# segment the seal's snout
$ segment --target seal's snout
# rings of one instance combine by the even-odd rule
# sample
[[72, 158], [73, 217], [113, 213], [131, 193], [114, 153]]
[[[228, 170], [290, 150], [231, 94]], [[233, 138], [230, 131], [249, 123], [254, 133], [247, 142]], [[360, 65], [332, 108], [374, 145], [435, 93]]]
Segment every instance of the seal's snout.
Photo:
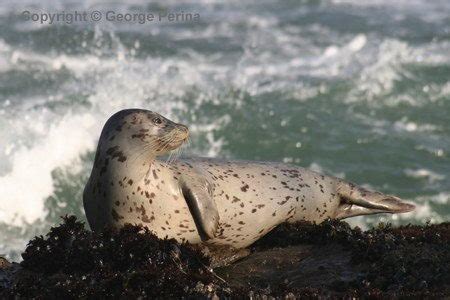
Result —
[[179, 131], [180, 137], [184, 140], [186, 140], [189, 136], [189, 131], [187, 126], [180, 124], [176, 124], [178, 125], [177, 128], [178, 133]]
[[173, 123], [173, 126], [171, 130], [167, 135], [168, 136], [170, 141], [169, 140], [168, 146], [167, 144], [169, 150], [173, 150], [179, 147], [185, 142], [186, 142], [189, 136], [189, 131], [187, 127], [185, 125]]

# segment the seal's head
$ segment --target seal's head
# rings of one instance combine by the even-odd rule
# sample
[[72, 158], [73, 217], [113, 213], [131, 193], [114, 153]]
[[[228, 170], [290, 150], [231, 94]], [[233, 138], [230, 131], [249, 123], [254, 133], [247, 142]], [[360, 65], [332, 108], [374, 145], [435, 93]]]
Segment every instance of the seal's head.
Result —
[[128, 149], [137, 150], [147, 150], [155, 156], [163, 155], [181, 146], [187, 139], [189, 135], [189, 131], [187, 127], [181, 124], [176, 123], [164, 117], [157, 113], [148, 110], [138, 109], [127, 109], [118, 112], [109, 118], [105, 125], [99, 141], [108, 141], [110, 147], [119, 142], [122, 146], [126, 144]]

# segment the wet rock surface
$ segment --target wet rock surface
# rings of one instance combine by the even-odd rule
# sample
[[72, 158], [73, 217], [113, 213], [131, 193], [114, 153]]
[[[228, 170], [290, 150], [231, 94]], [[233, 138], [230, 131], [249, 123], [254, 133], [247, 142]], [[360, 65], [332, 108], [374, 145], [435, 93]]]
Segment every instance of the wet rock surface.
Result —
[[364, 232], [358, 229], [351, 229], [345, 222], [327, 221], [318, 225], [303, 223], [281, 225], [252, 246], [250, 255], [230, 265], [212, 270], [210, 266], [210, 260], [194, 247], [180, 244], [173, 240], [160, 240], [143, 228], [129, 225], [119, 230], [108, 229], [100, 233], [92, 233], [73, 217], [66, 217], [61, 225], [55, 227], [44, 237], [37, 237], [31, 240], [23, 255], [23, 261], [19, 264], [3, 263], [0, 267], [0, 298], [105, 298], [165, 298], [169, 297], [182, 298], [232, 298], [268, 296], [279, 297], [325, 297], [329, 298], [358, 297], [382, 298], [389, 297], [433, 297], [438, 298], [450, 296], [450, 222], [437, 225], [392, 227], [386, 225]]

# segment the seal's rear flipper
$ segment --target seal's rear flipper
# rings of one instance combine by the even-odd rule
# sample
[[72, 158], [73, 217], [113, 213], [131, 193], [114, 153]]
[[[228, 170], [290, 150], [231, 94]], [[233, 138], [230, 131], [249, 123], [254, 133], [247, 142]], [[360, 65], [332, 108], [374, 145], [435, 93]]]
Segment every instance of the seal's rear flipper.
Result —
[[343, 182], [343, 181], [339, 184], [338, 193], [341, 199], [341, 202], [337, 211], [335, 218], [340, 219], [361, 215], [365, 215], [381, 213], [404, 213], [412, 211], [416, 208], [414, 205], [408, 203], [397, 197], [367, 190], [351, 183]]

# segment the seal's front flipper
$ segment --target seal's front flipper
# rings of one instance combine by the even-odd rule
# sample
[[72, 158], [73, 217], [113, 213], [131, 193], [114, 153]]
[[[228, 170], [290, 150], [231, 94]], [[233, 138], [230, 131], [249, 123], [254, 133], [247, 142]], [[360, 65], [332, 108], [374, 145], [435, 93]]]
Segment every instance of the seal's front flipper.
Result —
[[342, 219], [354, 216], [382, 213], [403, 213], [412, 211], [416, 208], [414, 205], [410, 204], [399, 198], [391, 195], [387, 195], [377, 192], [370, 191], [352, 184], [343, 181], [339, 183], [338, 192], [341, 199], [341, 202], [337, 211], [335, 218]]
[[204, 177], [200, 176], [183, 176], [181, 179], [181, 190], [193, 217], [200, 236], [204, 241], [214, 237], [218, 227], [219, 216], [216, 204], [213, 198], [213, 186]]

